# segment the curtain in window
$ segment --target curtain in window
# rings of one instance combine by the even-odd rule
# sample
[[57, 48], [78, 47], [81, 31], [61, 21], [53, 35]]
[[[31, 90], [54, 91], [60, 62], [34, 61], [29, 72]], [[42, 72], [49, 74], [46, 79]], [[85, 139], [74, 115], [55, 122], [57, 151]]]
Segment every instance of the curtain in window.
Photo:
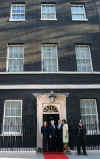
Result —
[[75, 51], [76, 55], [77, 67], [77, 71], [80, 72], [92, 72], [93, 71], [92, 64], [91, 54], [89, 46], [76, 46]]
[[21, 117], [22, 119], [21, 108], [21, 101], [7, 101], [6, 103], [5, 101], [4, 114], [4, 118], [3, 129], [3, 133], [21, 133], [22, 129], [22, 121]]
[[56, 9], [55, 5], [42, 5], [41, 8], [41, 19], [56, 19]]
[[24, 62], [23, 64], [23, 59], [9, 59], [8, 64], [8, 72], [23, 72], [23, 66]]
[[16, 46], [10, 46], [9, 49], [9, 58], [24, 58], [24, 47]]
[[42, 67], [44, 72], [57, 72], [57, 47], [56, 46], [52, 46], [48, 45], [50, 46], [42, 46]]
[[97, 107], [96, 100], [94, 99], [81, 99], [80, 102], [80, 108], [81, 114], [81, 118], [84, 123], [85, 124], [88, 131], [91, 130], [96, 130], [97, 132], [98, 128], [98, 118]]
[[8, 56], [8, 72], [22, 72], [23, 71], [24, 59], [24, 47], [11, 47], [13, 46], [9, 47]]

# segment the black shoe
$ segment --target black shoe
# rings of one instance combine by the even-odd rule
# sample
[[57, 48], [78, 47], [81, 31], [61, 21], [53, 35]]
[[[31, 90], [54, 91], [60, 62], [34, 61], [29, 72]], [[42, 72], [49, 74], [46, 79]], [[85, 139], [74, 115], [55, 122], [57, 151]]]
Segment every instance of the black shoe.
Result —
[[83, 153], [83, 155], [89, 155], [87, 153]]
[[81, 151], [80, 153], [76, 153], [79, 155], [83, 155]]

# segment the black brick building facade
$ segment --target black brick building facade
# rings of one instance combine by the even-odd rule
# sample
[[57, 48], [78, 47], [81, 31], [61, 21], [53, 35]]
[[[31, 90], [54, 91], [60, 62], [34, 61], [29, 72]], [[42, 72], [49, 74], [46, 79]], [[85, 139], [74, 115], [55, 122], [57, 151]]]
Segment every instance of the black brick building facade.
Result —
[[[41, 141], [38, 141], [38, 135], [40, 137], [40, 128], [43, 121], [43, 112], [41, 117], [39, 116], [38, 107], [42, 109], [42, 106], [45, 104], [49, 105], [49, 101], [40, 100], [39, 102], [39, 97], [47, 95], [48, 99], [51, 91], [55, 95], [57, 100], [52, 104], [53, 106], [61, 105], [62, 95], [66, 98], [65, 105], [66, 109], [66, 115], [58, 115], [61, 119], [65, 117], [69, 123], [71, 118], [73, 122], [76, 121], [77, 123], [81, 116], [80, 103], [80, 99], [95, 99], [97, 106], [97, 116], [98, 132], [93, 137], [88, 134], [87, 136], [88, 140], [88, 144], [98, 144], [98, 141], [100, 141], [100, 96], [100, 1], [92, 0], [51, 0], [10, 0], [0, 0], [0, 130], [1, 138], [0, 142], [1, 146], [0, 147], [9, 147], [13, 146], [24, 147], [37, 147], [41, 146]], [[4, 108], [5, 102], [10, 100], [22, 100], [22, 132], [20, 135], [16, 135], [3, 134], [4, 120]], [[57, 72], [44, 72], [42, 68], [42, 63], [41, 46], [45, 44], [55, 44], [57, 48], [58, 67]], [[9, 45], [13, 46], [18, 45], [24, 45], [24, 57], [23, 72], [13, 72], [7, 71], [8, 49]], [[89, 72], [77, 72], [77, 62], [75, 52], [75, 46], [78, 45], [90, 46], [93, 71]], [[25, 21], [10, 21], [11, 7], [12, 4], [25, 4]], [[56, 20], [41, 20], [41, 4], [56, 4]], [[87, 19], [85, 20], [72, 20], [71, 6], [76, 6], [79, 5], [84, 5]], [[12, 142], [9, 145], [9, 140]], [[38, 121], [40, 121], [40, 126], [38, 122]], [[51, 112], [47, 112], [48, 114]]]

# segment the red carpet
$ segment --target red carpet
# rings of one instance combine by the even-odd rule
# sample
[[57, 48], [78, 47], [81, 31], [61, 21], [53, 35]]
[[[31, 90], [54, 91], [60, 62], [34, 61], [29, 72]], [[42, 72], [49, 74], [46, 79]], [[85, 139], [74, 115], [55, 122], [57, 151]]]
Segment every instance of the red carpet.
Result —
[[70, 159], [63, 153], [44, 153], [44, 159]]

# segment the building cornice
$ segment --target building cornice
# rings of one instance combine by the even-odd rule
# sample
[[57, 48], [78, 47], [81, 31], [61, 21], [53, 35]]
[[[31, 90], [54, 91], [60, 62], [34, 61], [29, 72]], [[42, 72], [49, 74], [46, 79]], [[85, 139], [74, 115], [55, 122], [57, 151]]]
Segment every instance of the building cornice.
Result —
[[0, 85], [0, 89], [3, 90], [12, 90], [16, 89], [20, 90], [27, 89], [39, 89], [37, 90], [44, 89], [100, 89], [100, 84], [68, 84], [60, 85], [62, 84], [56, 85], [49, 84], [49, 85], [44, 84], [46, 85], [42, 84], [34, 84], [36, 85], [32, 84], [34, 85], [30, 84], [25, 84], [21, 85]]
[[66, 71], [52, 72], [43, 72], [39, 71], [37, 72], [0, 72], [0, 75], [8, 75], [6, 74], [10, 75], [14, 75], [19, 74], [19, 75], [24, 74], [73, 74], [71, 75], [76, 74], [81, 74], [79, 75], [83, 74], [82, 75], [84, 74], [89, 75], [100, 74], [100, 72], [78, 72], [72, 71], [74, 72], [70, 71], [66, 72]]

